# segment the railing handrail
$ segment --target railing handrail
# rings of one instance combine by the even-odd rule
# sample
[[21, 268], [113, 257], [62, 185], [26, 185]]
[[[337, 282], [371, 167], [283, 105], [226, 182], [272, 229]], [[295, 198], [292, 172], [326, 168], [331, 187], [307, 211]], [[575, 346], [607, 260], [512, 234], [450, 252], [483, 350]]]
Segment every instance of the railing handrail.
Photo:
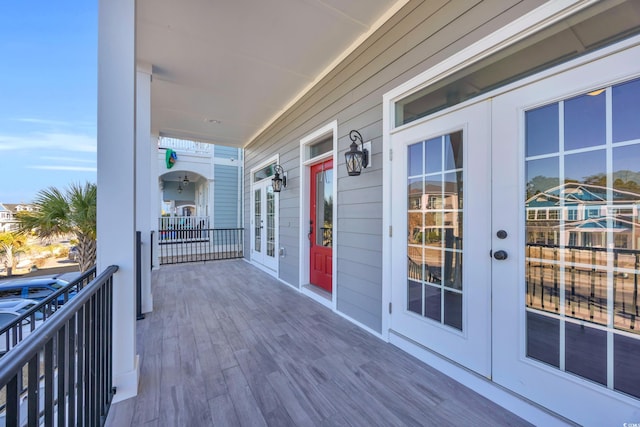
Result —
[[[19, 325], [26, 319], [30, 317], [37, 312], [42, 310], [42, 308], [55, 301], [56, 301], [59, 296], [67, 292], [71, 289], [84, 282], [88, 277], [95, 276], [96, 268], [95, 266], [85, 272], [80, 276], [60, 289], [54, 292], [45, 298], [41, 300], [33, 307], [22, 314], [0, 330], [0, 337], [11, 329]], [[44, 312], [43, 316], [47, 316]]]
[[61, 307], [58, 311], [56, 316], [52, 316], [50, 321], [45, 322], [22, 341], [20, 345], [11, 349], [11, 358], [4, 358], [0, 364], [0, 388], [6, 384], [30, 361], [33, 357], [39, 353], [42, 348], [89, 300], [118, 270], [118, 266], [113, 265], [108, 267], [99, 275], [85, 287], [83, 292], [79, 292], [75, 297]]

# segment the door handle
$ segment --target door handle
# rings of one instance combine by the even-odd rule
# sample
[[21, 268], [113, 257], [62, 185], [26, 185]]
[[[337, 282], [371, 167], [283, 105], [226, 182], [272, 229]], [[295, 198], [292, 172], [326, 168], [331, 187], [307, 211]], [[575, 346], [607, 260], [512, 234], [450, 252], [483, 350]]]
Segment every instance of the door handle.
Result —
[[508, 257], [508, 255], [506, 251], [502, 250], [497, 250], [493, 255], [496, 260], [506, 260]]

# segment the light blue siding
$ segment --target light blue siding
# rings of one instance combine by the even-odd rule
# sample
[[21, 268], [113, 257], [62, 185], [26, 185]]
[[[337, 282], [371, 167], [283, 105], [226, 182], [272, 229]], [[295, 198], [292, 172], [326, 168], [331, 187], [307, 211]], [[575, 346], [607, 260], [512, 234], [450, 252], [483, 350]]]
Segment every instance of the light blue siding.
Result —
[[[215, 165], [214, 174], [214, 200], [213, 219], [215, 228], [235, 228], [240, 226], [239, 207], [239, 178], [238, 167], [234, 166], [219, 165]], [[216, 152], [222, 147], [216, 147]], [[238, 149], [232, 149], [237, 152]]]
[[214, 149], [214, 157], [221, 158], [239, 160], [239, 149], [231, 147], [220, 146], [216, 145]]

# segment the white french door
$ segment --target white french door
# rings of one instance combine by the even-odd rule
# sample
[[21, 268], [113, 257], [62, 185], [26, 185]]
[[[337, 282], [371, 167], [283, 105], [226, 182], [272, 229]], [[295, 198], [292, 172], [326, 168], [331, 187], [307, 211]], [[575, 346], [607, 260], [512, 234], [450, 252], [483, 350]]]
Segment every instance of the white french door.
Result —
[[[583, 425], [621, 425], [640, 416], [640, 335], [638, 331], [638, 283], [640, 279], [640, 87], [640, 49], [635, 47], [557, 74], [494, 98], [492, 109], [492, 236], [494, 250], [504, 250], [509, 256], [507, 260], [493, 263], [492, 279], [493, 301], [493, 380]], [[499, 228], [508, 232], [504, 240], [495, 236]]]
[[417, 124], [406, 126], [392, 134], [392, 212], [394, 232], [392, 251], [391, 332], [476, 372], [542, 406], [583, 425], [619, 425], [640, 420], [640, 64], [640, 47], [633, 47], [536, 80], [486, 100], [433, 116]]
[[278, 232], [277, 231], [278, 225], [276, 195], [271, 184], [271, 179], [264, 179], [252, 185], [251, 213], [251, 260], [271, 270], [276, 271], [278, 266], [277, 241]]
[[393, 239], [393, 252], [392, 272], [393, 276], [391, 329], [394, 333], [410, 339], [484, 376], [490, 376], [490, 296], [490, 180], [490, 158], [487, 146], [490, 136], [490, 103], [485, 101], [416, 125], [392, 136], [393, 152], [393, 190], [392, 200], [394, 223], [398, 237]]

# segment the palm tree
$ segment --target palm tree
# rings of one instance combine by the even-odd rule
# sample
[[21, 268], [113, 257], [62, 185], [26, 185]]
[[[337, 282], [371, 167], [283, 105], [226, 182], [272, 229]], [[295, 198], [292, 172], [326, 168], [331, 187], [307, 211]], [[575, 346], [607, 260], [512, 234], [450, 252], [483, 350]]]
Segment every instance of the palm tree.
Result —
[[78, 242], [77, 248], [78, 252], [77, 260], [81, 272], [85, 272], [95, 264], [96, 256], [96, 216], [97, 186], [91, 183], [86, 183], [85, 185], [73, 184], [64, 192], [55, 187], [51, 187], [38, 193], [34, 202], [35, 211], [18, 213], [17, 217], [20, 223], [20, 231], [24, 233], [33, 232], [41, 238], [46, 239], [71, 234], [75, 235]]
[[11, 277], [15, 268], [16, 268], [18, 261], [18, 256], [26, 245], [26, 238], [15, 233], [5, 232], [0, 234], [0, 253], [4, 258], [4, 264], [7, 272], [7, 276]]

